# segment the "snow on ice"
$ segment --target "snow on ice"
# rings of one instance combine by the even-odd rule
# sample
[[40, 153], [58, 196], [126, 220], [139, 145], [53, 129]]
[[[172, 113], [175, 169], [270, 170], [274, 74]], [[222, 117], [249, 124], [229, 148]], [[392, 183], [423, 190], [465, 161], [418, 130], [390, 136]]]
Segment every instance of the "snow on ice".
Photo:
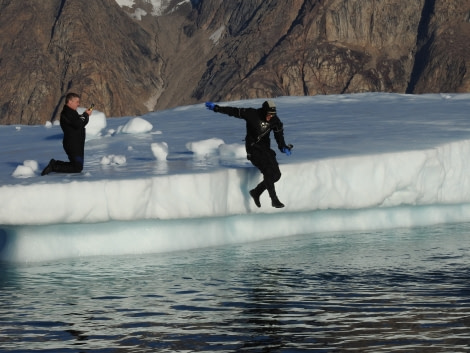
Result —
[[[108, 118], [98, 110], [94, 111], [87, 129], [84, 171], [80, 174], [54, 174], [40, 176], [41, 171], [51, 158], [67, 160], [61, 145], [62, 133], [57, 123], [40, 126], [0, 126], [0, 133], [4, 150], [0, 162], [0, 260], [26, 262], [81, 256], [153, 253], [319, 232], [341, 231], [404, 227], [470, 221], [470, 123], [467, 116], [470, 103], [470, 94], [402, 95], [398, 94], [368, 93], [363, 94], [304, 97], [280, 97], [275, 99], [280, 117], [284, 124], [286, 142], [295, 145], [291, 157], [280, 153], [271, 139], [281, 167], [282, 178], [276, 185], [279, 197], [286, 207], [281, 210], [272, 208], [267, 193], [261, 196], [262, 208], [255, 207], [247, 192], [261, 180], [259, 172], [247, 161], [244, 147], [245, 121], [206, 110], [203, 104], [181, 107], [137, 117]], [[223, 105], [259, 107], [264, 100], [254, 100], [219, 103]]]

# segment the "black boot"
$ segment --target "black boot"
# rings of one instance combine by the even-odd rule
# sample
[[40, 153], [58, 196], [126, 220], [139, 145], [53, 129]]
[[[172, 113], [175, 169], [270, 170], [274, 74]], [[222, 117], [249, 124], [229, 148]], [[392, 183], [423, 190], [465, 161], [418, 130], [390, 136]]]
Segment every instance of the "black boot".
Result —
[[274, 186], [268, 188], [268, 190], [270, 197], [272, 201], [272, 206], [276, 208], [283, 208], [285, 205], [281, 202], [280, 201], [277, 196], [276, 193]]
[[286, 206], [281, 202], [280, 201], [277, 197], [273, 197], [275, 198], [272, 198], [272, 206], [276, 208], [282, 208]]
[[53, 159], [51, 159], [49, 163], [44, 169], [41, 174], [41, 176], [47, 175], [48, 174], [54, 171], [55, 162], [57, 162]]
[[263, 193], [266, 188], [264, 182], [262, 182], [256, 186], [257, 187], [253, 189], [249, 192], [255, 203], [258, 208], [261, 207], [260, 198], [261, 194]]
[[76, 163], [60, 161], [55, 161], [54, 167], [53, 171], [59, 173], [80, 173], [82, 169], [81, 165], [76, 164]]

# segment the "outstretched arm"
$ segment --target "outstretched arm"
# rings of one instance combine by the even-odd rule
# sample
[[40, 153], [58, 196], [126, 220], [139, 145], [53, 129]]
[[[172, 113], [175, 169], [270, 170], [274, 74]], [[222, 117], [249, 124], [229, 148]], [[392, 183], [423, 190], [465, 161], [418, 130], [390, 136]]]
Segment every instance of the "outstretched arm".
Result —
[[206, 102], [205, 104], [207, 108], [208, 109], [213, 111], [216, 112], [224, 114], [238, 118], [243, 119], [245, 118], [246, 114], [250, 109], [252, 110], [252, 108], [242, 108], [224, 106], [220, 106], [212, 102]]

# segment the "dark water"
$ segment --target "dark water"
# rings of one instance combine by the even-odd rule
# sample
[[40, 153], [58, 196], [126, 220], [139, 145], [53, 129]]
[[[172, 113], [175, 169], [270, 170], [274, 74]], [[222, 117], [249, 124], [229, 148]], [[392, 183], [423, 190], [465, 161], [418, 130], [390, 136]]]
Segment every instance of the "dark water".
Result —
[[139, 256], [86, 258], [24, 265], [0, 264], [0, 352], [197, 352], [208, 351], [239, 352], [470, 352], [470, 223], [413, 229], [404, 229], [365, 233], [335, 233], [313, 234], [252, 243], [174, 253]]

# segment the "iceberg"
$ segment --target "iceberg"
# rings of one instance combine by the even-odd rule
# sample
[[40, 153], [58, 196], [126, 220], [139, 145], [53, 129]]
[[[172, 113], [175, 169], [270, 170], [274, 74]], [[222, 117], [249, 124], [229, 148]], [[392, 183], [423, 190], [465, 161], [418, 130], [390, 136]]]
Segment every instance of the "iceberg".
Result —
[[[0, 160], [2, 167], [0, 173], [0, 260], [16, 262], [44, 261], [70, 257], [154, 253], [183, 250], [279, 237], [320, 232], [368, 230], [470, 221], [470, 125], [466, 116], [470, 101], [469, 94], [408, 95], [377, 93], [306, 97], [279, 97], [275, 99], [279, 115], [284, 124], [286, 142], [295, 145], [291, 157], [276, 151], [283, 178], [276, 184], [279, 198], [287, 206], [281, 210], [272, 208], [267, 193], [261, 196], [262, 208], [255, 207], [248, 193], [261, 179], [261, 174], [247, 161], [244, 152], [245, 121], [208, 111], [200, 104], [151, 113], [140, 117], [107, 118], [98, 110], [93, 113], [85, 149], [85, 167], [81, 175], [53, 174], [41, 177], [40, 172], [50, 158], [66, 159], [61, 144], [61, 131], [57, 124], [42, 126], [0, 126], [0, 133], [7, 152]], [[248, 107], [262, 106], [262, 98], [218, 104]]]

